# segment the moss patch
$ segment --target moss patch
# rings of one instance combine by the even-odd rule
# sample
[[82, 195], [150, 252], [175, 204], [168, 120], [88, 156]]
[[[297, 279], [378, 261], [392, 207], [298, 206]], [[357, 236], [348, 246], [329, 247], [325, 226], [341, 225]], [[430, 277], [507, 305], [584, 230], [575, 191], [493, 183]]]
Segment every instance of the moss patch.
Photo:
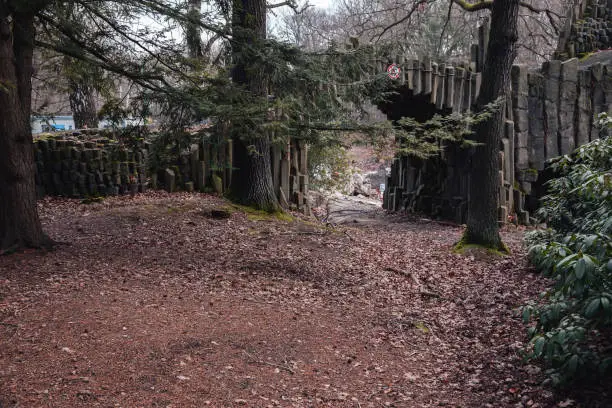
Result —
[[237, 204], [231, 204], [223, 208], [231, 212], [239, 211], [246, 214], [248, 220], [253, 221], [262, 221], [277, 220], [285, 222], [292, 222], [296, 219], [289, 214], [285, 212], [278, 211], [274, 212], [268, 212]]
[[105, 197], [99, 196], [89, 196], [82, 200], [81, 199], [81, 204], [92, 204], [99, 203], [103, 202], [104, 198]]
[[502, 242], [499, 248], [495, 248], [484, 245], [478, 244], [474, 244], [466, 242], [465, 236], [460, 241], [455, 244], [453, 248], [453, 253], [463, 255], [467, 253], [473, 253], [484, 252], [487, 254], [502, 257], [510, 254], [511, 252], [507, 245]]

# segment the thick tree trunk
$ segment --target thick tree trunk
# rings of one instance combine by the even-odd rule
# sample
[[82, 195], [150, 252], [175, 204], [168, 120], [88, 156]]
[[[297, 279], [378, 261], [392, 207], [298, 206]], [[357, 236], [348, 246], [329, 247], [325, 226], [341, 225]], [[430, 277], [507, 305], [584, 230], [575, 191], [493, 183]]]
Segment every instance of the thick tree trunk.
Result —
[[0, 160], [0, 253], [4, 250], [23, 247], [41, 247], [50, 243], [43, 232], [37, 211], [33, 143], [30, 125], [31, 99], [31, 78], [33, 70], [32, 60], [35, 32], [33, 15], [13, 14], [5, 4], [0, 6], [0, 107], [0, 152], [3, 156]]
[[98, 121], [95, 97], [95, 88], [85, 83], [79, 83], [71, 80], [69, 85], [70, 89], [69, 101], [76, 129], [91, 128], [98, 128]]
[[[278, 205], [271, 178], [270, 141], [263, 137], [259, 137], [253, 141], [252, 145], [246, 146], [245, 142], [241, 141], [235, 144], [234, 153], [234, 159], [241, 168], [236, 171], [232, 178], [232, 188], [235, 195], [240, 202], [259, 209], [272, 212], [280, 209]], [[248, 171], [240, 164], [248, 162]]]
[[[275, 211], [280, 209], [273, 185], [271, 168], [270, 145], [269, 136], [261, 129], [248, 129], [249, 134], [243, 134], [234, 142], [235, 152], [234, 156], [236, 169], [232, 178], [232, 196], [240, 202], [267, 211]], [[261, 98], [262, 103], [266, 104], [267, 90], [265, 75], [261, 68], [248, 66], [249, 62], [245, 56], [247, 47], [258, 46], [266, 37], [266, 0], [234, 0], [232, 14], [234, 68], [231, 74], [234, 82], [241, 85], [256, 97]]]
[[[503, 248], [498, 225], [500, 182], [499, 172], [500, 168], [500, 147], [504, 123], [505, 105], [490, 118], [490, 119], [476, 126], [474, 139], [482, 145], [476, 147], [472, 159], [467, 227], [463, 242], [469, 244], [476, 244], [497, 249]], [[519, 7], [519, 0], [493, 1], [491, 13], [491, 24], [490, 37], [477, 106], [479, 108], [500, 98], [505, 102], [511, 83], [510, 77], [511, 69], [516, 53], [516, 42], [518, 38], [517, 26]]]

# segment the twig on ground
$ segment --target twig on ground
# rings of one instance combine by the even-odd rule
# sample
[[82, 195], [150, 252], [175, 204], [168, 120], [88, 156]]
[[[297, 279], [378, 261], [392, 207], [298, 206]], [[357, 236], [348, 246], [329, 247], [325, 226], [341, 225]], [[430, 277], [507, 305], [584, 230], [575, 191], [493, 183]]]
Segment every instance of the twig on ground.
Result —
[[328, 233], [327, 231], [323, 232], [303, 231], [295, 231], [291, 232], [284, 232], [279, 235], [323, 235], [327, 235]]
[[419, 295], [436, 298], [440, 299], [443, 297], [439, 294], [425, 289], [418, 279], [413, 273], [404, 271], [391, 267], [386, 267], [385, 270], [391, 272], [392, 272], [411, 279], [419, 289]]
[[289, 367], [285, 365], [276, 364], [264, 361], [256, 358], [256, 357], [244, 350], [243, 349], [243, 353], [253, 360], [252, 362], [260, 364], [267, 365], [281, 369], [288, 371], [291, 375], [295, 374], [295, 371]]

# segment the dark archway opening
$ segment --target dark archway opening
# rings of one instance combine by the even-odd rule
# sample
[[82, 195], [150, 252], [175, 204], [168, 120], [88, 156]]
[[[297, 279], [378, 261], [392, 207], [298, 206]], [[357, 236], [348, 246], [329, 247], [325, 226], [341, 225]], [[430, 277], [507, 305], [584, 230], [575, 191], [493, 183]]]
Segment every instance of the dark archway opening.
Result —
[[431, 95], [414, 95], [407, 85], [396, 87], [395, 92], [390, 95], [388, 99], [377, 103], [377, 107], [386, 115], [389, 120], [395, 122], [404, 117], [410, 117], [420, 122], [425, 122], [433, 118], [436, 113], [444, 114], [449, 113], [446, 109], [438, 110], [435, 104], [431, 103]]
[[[383, 207], [391, 211], [399, 211], [420, 212], [435, 217], [452, 220], [462, 224], [467, 216], [468, 185], [469, 186], [468, 152], [457, 144], [447, 143], [442, 153], [426, 160], [407, 156], [396, 157], [393, 163], [384, 198]], [[377, 103], [378, 108], [386, 115], [388, 119], [395, 123], [403, 117], [409, 117], [423, 123], [433, 118], [435, 114], [446, 115], [452, 113], [450, 109], [439, 109], [431, 102], [431, 94], [415, 94], [406, 86], [400, 86], [384, 101]]]

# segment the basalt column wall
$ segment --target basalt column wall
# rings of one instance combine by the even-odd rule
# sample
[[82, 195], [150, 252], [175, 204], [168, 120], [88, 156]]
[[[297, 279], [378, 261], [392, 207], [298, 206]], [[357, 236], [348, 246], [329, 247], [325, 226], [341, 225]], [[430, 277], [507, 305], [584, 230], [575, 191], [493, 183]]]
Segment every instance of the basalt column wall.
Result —
[[36, 164], [36, 183], [39, 195], [59, 195], [69, 197], [87, 197], [142, 192], [147, 188], [147, 168], [146, 164], [147, 152], [144, 144], [128, 148], [107, 137], [95, 130], [86, 130], [82, 132], [37, 135], [34, 141], [34, 149]]
[[[539, 71], [516, 65], [512, 69], [512, 91], [507, 103], [505, 125], [500, 148], [500, 169], [499, 212], [500, 222], [516, 216], [521, 223], [530, 223], [530, 210], [533, 211], [542, 192], [542, 184], [545, 180], [541, 175], [548, 160], [572, 152], [575, 148], [599, 137], [600, 131], [596, 124], [597, 117], [601, 112], [612, 113], [612, 51], [603, 51], [581, 61], [575, 58], [564, 61], [555, 60], [545, 63]], [[445, 146], [443, 151], [436, 157], [425, 161], [405, 156], [394, 159], [384, 200], [384, 208], [393, 211], [405, 210], [417, 211], [462, 223], [466, 221], [469, 202], [470, 151], [451, 144]]]

